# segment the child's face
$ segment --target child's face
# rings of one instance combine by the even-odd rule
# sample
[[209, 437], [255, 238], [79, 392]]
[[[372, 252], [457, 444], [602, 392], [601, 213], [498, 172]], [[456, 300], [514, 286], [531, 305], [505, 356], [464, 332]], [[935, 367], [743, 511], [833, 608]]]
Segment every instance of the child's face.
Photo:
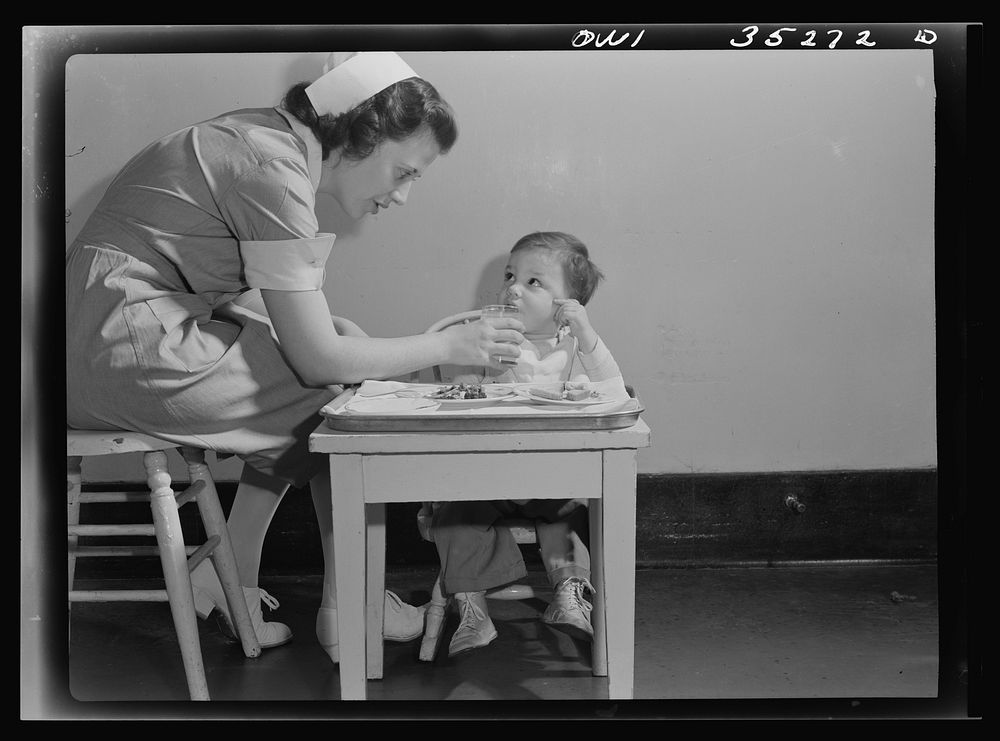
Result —
[[553, 299], [570, 298], [563, 267], [553, 252], [543, 249], [524, 249], [511, 254], [505, 270], [504, 290], [501, 295], [503, 302], [518, 307], [527, 333], [555, 331], [554, 315], [557, 308], [553, 303]]

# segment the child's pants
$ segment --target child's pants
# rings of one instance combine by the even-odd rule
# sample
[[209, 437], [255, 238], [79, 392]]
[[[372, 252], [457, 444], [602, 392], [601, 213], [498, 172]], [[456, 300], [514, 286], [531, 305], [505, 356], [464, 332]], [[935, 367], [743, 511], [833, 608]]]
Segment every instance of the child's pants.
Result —
[[442, 567], [442, 590], [447, 593], [482, 591], [507, 584], [526, 575], [525, 565], [519, 548], [508, 528], [495, 526], [496, 520], [506, 517], [523, 517], [535, 520], [538, 543], [549, 582], [554, 586], [568, 577], [590, 578], [590, 560], [588, 548], [588, 508], [579, 500], [535, 499], [520, 504], [510, 501], [455, 501], [440, 504], [434, 514], [432, 524], [434, 536]]

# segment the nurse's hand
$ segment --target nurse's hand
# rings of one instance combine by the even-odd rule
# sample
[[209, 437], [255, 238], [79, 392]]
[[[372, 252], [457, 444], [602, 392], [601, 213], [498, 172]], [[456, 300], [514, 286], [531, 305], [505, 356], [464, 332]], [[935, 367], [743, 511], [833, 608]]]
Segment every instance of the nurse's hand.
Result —
[[476, 365], [502, 369], [509, 366], [512, 362], [504, 363], [499, 358], [504, 358], [515, 363], [520, 353], [519, 345], [525, 340], [523, 334], [525, 327], [520, 320], [512, 318], [493, 319], [490, 323], [477, 321], [445, 328], [441, 334], [448, 338], [451, 355], [445, 362], [458, 365]]

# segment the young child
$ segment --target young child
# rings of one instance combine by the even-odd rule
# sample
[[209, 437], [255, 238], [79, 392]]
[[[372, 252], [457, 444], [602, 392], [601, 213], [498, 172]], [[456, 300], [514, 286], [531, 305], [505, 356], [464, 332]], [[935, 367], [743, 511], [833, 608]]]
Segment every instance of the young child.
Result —
[[[498, 636], [486, 605], [485, 592], [527, 575], [520, 549], [507, 528], [494, 526], [498, 519], [514, 515], [534, 519], [541, 556], [555, 596], [542, 617], [543, 622], [580, 638], [592, 639], [591, 605], [583, 593], [595, 591], [591, 584], [586, 500], [560, 499], [531, 499], [510, 501], [442, 502], [434, 512], [432, 526], [441, 564], [441, 587], [444, 593], [455, 595], [462, 619], [449, 645], [449, 656], [488, 645]], [[485, 380], [500, 382], [591, 382], [593, 387], [615, 399], [629, 398], [618, 365], [594, 329], [585, 308], [603, 275], [590, 259], [587, 247], [572, 235], [560, 232], [535, 232], [522, 237], [512, 248], [506, 268], [502, 303], [518, 306], [526, 337], [517, 365]], [[558, 486], [558, 477], [540, 484]]]

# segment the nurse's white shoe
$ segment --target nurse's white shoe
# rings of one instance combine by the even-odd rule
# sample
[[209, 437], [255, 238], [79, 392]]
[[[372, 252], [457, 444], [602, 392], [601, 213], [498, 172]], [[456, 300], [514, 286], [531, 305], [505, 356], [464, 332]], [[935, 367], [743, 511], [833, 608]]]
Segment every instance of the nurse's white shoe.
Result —
[[[403, 602], [395, 593], [385, 590], [383, 633], [384, 640], [396, 642], [409, 642], [423, 635], [424, 621], [427, 605], [416, 607]], [[317, 614], [316, 631], [318, 642], [334, 663], [339, 663], [339, 648], [337, 614], [337, 608], [320, 607]]]
[[[261, 606], [262, 602], [273, 610], [279, 607], [278, 601], [263, 589], [243, 587], [245, 597], [251, 622], [261, 648], [270, 648], [284, 645], [292, 640], [292, 632], [288, 626], [281, 623], [264, 621]], [[224, 595], [216, 594], [212, 589], [192, 583], [192, 588], [196, 612], [201, 619], [206, 619], [214, 610], [221, 616], [220, 626], [229, 638], [237, 640], [237, 634]]]
[[424, 622], [427, 609], [427, 605], [416, 607], [404, 602], [394, 593], [386, 589], [384, 611], [383, 636], [385, 640], [396, 642], [409, 642], [422, 636], [424, 629]]

